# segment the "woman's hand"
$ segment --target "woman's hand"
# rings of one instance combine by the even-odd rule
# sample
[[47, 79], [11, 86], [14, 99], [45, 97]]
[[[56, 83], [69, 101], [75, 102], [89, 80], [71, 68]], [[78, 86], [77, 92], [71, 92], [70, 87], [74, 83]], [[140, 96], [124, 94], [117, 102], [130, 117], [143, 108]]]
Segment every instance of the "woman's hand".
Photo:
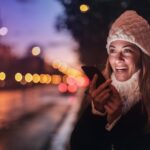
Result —
[[97, 88], [95, 87], [97, 79], [98, 78], [97, 75], [94, 75], [94, 77], [92, 81], [91, 82], [89, 90], [89, 94], [93, 102], [94, 106], [96, 110], [101, 112], [105, 112], [105, 110], [104, 106], [107, 102], [109, 97], [110, 97], [110, 93], [111, 89], [110, 90], [109, 86], [111, 82], [111, 80], [110, 79], [103, 83], [104, 84], [99, 85], [99, 87]]
[[107, 116], [107, 120], [109, 124], [110, 124], [121, 115], [122, 111], [122, 107], [123, 105], [121, 99], [121, 98], [118, 92], [115, 88], [115, 87], [111, 85], [111, 80], [109, 79], [107, 80], [97, 88], [95, 87], [97, 79], [97, 75], [96, 74], [91, 82], [89, 90], [89, 94], [94, 105], [94, 108], [98, 111], [103, 113], [106, 112]]
[[115, 88], [115, 87], [111, 85], [110, 87], [111, 89], [111, 93], [112, 93], [109, 99], [105, 105], [104, 106], [105, 110], [107, 114], [107, 120], [109, 124], [110, 124], [120, 116], [122, 112], [123, 102], [122, 104], [121, 98], [118, 92]]

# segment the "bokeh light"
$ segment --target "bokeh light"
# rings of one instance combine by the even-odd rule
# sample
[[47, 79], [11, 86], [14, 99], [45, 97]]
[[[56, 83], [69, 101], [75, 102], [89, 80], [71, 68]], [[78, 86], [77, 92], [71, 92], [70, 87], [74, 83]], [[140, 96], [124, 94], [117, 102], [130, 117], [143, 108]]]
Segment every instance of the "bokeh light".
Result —
[[77, 86], [75, 85], [68, 85], [68, 90], [70, 93], [74, 93], [77, 92]]
[[58, 88], [59, 92], [63, 93], [67, 92], [67, 84], [63, 83], [60, 83], [58, 86]]
[[52, 82], [51, 80], [52, 84], [60, 84], [60, 83], [62, 79], [60, 75], [52, 75]]
[[18, 83], [19, 82], [21, 81], [23, 77], [21, 73], [16, 73], [15, 75], [15, 79]]
[[46, 84], [49, 84], [51, 81], [51, 76], [48, 74], [46, 74], [46, 78], [47, 78]]
[[61, 66], [61, 62], [58, 60], [54, 61], [52, 64], [53, 68], [57, 69]]
[[25, 81], [29, 83], [33, 80], [33, 77], [31, 73], [27, 73], [25, 76]]
[[40, 77], [40, 83], [45, 84], [43, 83], [47, 83], [47, 76], [45, 74], [41, 74]]
[[5, 80], [6, 76], [7, 75], [3, 72], [0, 72], [0, 80]]
[[80, 11], [84, 13], [88, 11], [89, 10], [89, 6], [86, 4], [81, 4], [80, 7]]
[[40, 81], [40, 75], [36, 74], [33, 74], [33, 82], [35, 83], [39, 83]]
[[5, 36], [8, 32], [8, 28], [6, 27], [1, 27], [0, 30], [0, 34], [1, 36]]
[[68, 76], [66, 80], [67, 84], [70, 85], [75, 85], [76, 83], [75, 79], [71, 78], [73, 77]]
[[87, 87], [88, 86], [90, 81], [89, 80], [87, 77], [81, 77], [83, 76], [77, 78], [77, 83], [78, 87]]
[[32, 55], [37, 56], [41, 53], [41, 51], [40, 47], [36, 46], [38, 47], [33, 47], [32, 50]]

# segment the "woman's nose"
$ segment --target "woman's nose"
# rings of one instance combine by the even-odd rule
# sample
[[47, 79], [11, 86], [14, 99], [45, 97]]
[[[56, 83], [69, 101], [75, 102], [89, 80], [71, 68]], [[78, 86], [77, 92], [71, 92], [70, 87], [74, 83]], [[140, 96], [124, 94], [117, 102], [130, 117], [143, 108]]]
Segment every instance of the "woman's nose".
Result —
[[119, 61], [123, 61], [124, 59], [122, 52], [118, 52], [116, 56], [116, 60]]

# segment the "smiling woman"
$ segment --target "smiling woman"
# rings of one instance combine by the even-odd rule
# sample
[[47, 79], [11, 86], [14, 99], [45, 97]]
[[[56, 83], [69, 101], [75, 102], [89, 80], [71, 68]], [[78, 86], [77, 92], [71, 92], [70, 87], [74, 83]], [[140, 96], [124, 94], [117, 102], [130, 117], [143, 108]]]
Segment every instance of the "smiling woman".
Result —
[[89, 98], [91, 102], [87, 108], [78, 121], [72, 134], [71, 139], [71, 149], [74, 150], [113, 150], [150, 150], [150, 133], [149, 135], [150, 128], [150, 95], [149, 93], [150, 89], [149, 85], [150, 81], [150, 27], [148, 23], [144, 18], [139, 15], [134, 11], [129, 10], [125, 12], [113, 23], [108, 36], [106, 48], [108, 53], [108, 57], [105, 69], [103, 71], [104, 76], [107, 80], [96, 88], [95, 83], [96, 85], [97, 75], [95, 75], [90, 85], [89, 90]]
[[121, 81], [125, 81], [131, 78], [132, 75], [138, 70], [140, 66], [138, 65], [140, 60], [140, 50], [132, 44], [131, 44], [128, 42], [120, 40], [118, 40], [113, 42], [112, 42], [109, 48], [109, 61], [112, 69], [117, 80]]

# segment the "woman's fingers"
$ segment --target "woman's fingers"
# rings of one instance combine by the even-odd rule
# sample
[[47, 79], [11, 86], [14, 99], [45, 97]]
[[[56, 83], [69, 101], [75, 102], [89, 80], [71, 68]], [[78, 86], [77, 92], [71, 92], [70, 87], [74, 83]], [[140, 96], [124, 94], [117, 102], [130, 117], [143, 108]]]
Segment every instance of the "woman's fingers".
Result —
[[[117, 102], [116, 104], [115, 101], [108, 101], [106, 105], [113, 111], [116, 111], [117, 110], [119, 106]], [[110, 113], [111, 113], [111, 112], [110, 111]]]
[[91, 94], [96, 87], [96, 83], [98, 76], [99, 75], [95, 74], [92, 80], [90, 85], [89, 90], [90, 96]]
[[112, 84], [110, 87], [114, 96], [116, 96], [120, 97], [119, 93], [118, 92], [114, 86]]
[[110, 96], [109, 90], [105, 91], [99, 96], [93, 99], [93, 102], [95, 106], [95, 108], [102, 107], [106, 104], [108, 99]]
[[102, 84], [96, 89], [95, 88], [96, 81], [97, 79], [97, 75], [95, 75], [91, 83], [89, 92], [90, 98], [93, 102], [96, 108], [100, 107], [104, 107], [102, 106], [107, 102], [105, 101], [109, 98], [110, 94], [110, 90], [112, 89], [106, 88], [111, 82], [111, 80], [107, 80], [106, 82]]
[[109, 99], [105, 105], [104, 106], [105, 109], [107, 113], [107, 121], [110, 123], [114, 120], [119, 116], [121, 115], [122, 109], [122, 100], [121, 102], [120, 97], [118, 101], [117, 98], [112, 98], [114, 99]]
[[121, 115], [122, 108], [120, 107], [118, 107], [114, 104], [116, 103], [110, 102], [108, 102], [105, 106], [104, 104], [104, 108], [107, 113], [107, 120], [109, 124], [110, 122], [110, 124]]
[[111, 89], [112, 94], [111, 101], [115, 102], [114, 103], [117, 107], [121, 107], [122, 103], [121, 98], [118, 92], [115, 88], [115, 87], [111, 85], [110, 87]]
[[97, 102], [101, 102], [102, 104], [103, 100], [104, 102], [106, 98], [107, 99], [110, 95], [110, 91], [112, 90], [108, 89], [106, 89], [100, 93], [100, 94], [93, 99]]
[[95, 97], [105, 89], [110, 85], [111, 81], [109, 78], [108, 80], [101, 84], [98, 88], [94, 90], [91, 94], [92, 97]]
[[113, 110], [112, 107], [111, 107], [108, 105], [104, 105], [104, 107], [107, 113], [107, 115], [113, 114]]

